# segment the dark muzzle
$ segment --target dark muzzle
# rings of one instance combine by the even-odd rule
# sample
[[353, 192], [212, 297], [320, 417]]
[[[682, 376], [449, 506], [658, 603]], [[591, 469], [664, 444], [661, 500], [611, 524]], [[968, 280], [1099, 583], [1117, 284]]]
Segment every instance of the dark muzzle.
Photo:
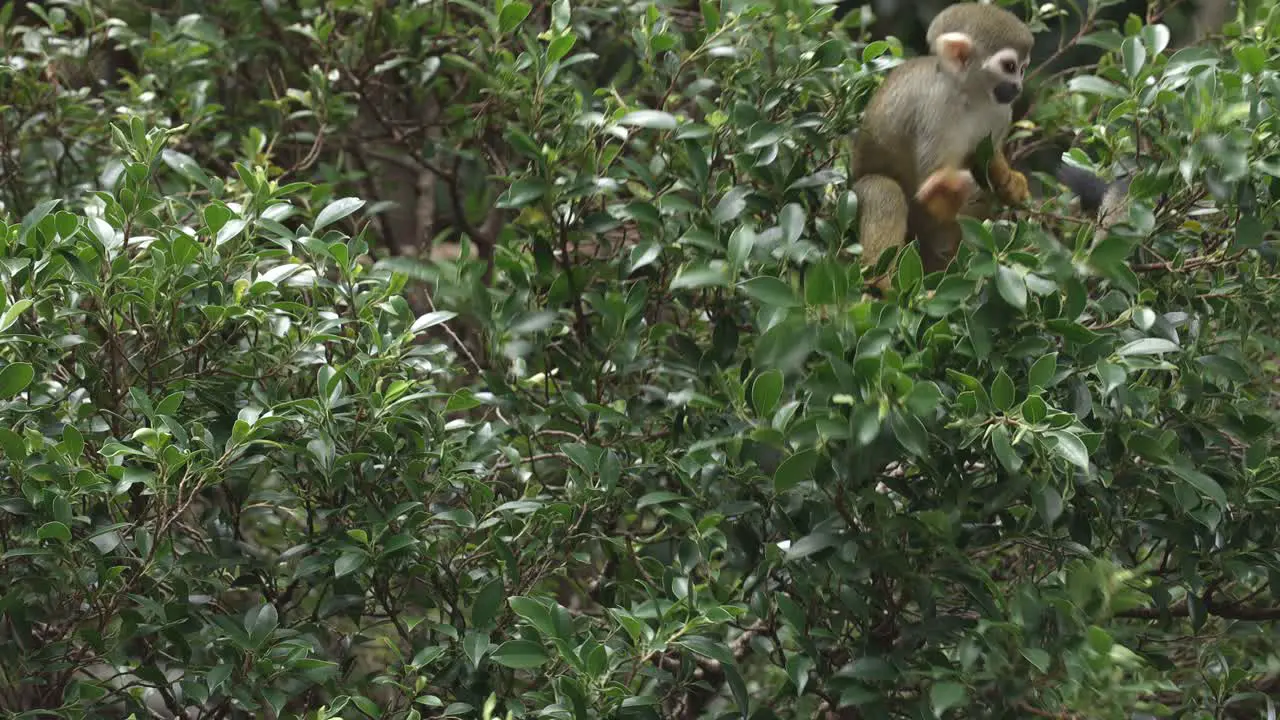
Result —
[[998, 103], [1005, 104], [1010, 104], [1017, 98], [1020, 92], [1020, 86], [1012, 82], [1002, 82], [995, 86], [993, 93], [994, 98]]

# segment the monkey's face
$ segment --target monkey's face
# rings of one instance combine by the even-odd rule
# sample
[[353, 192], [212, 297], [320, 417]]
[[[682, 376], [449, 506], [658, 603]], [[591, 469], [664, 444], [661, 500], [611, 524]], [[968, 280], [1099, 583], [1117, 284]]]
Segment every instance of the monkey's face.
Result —
[[934, 39], [934, 52], [942, 61], [943, 67], [957, 78], [965, 87], [968, 94], [990, 97], [999, 104], [1010, 105], [1021, 92], [1024, 74], [1029, 64], [1028, 54], [1017, 47], [1003, 46], [986, 56], [986, 47], [978, 45], [973, 37], [963, 32], [946, 32]]
[[979, 71], [989, 87], [992, 98], [1000, 104], [1011, 104], [1021, 92], [1024, 74], [1029, 64], [1029, 59], [1022, 56], [1015, 48], [1004, 48], [992, 54], [982, 65]]
[[1024, 22], [1011, 12], [990, 4], [966, 2], [952, 4], [938, 14], [930, 24], [927, 35], [929, 44], [935, 55], [940, 57], [945, 67], [956, 75], [970, 97], [987, 97], [1002, 105], [1011, 104], [1020, 93], [1034, 40], [1032, 32]]

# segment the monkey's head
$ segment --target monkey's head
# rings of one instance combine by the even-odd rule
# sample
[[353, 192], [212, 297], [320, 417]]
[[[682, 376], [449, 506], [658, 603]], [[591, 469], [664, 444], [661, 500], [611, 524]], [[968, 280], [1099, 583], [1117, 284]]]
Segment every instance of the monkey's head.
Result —
[[947, 7], [934, 18], [927, 31], [927, 40], [932, 52], [942, 60], [943, 66], [967, 87], [976, 92], [983, 92], [1000, 104], [1011, 104], [1020, 93], [1034, 38], [1029, 28], [1013, 13], [993, 5], [973, 3], [959, 3]]

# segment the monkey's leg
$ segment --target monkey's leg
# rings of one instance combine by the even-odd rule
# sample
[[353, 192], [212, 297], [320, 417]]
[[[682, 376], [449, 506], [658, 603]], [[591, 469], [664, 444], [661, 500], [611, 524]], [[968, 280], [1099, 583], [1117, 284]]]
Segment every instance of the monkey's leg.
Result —
[[[866, 175], [855, 182], [854, 191], [858, 199], [859, 227], [859, 240], [863, 248], [862, 260], [865, 267], [875, 267], [882, 253], [888, 250], [894, 251], [905, 243], [907, 237], [908, 215], [908, 201], [898, 183], [884, 175]], [[873, 285], [885, 292], [890, 286], [890, 274], [886, 273], [875, 281]]]
[[919, 201], [911, 204], [909, 215], [910, 233], [917, 238], [923, 269], [927, 273], [945, 270], [955, 256], [963, 238], [963, 233], [954, 213], [949, 217], [940, 217]]
[[980, 199], [978, 186], [971, 172], [963, 169], [945, 168], [935, 172], [927, 178], [916, 193], [914, 206], [910, 215], [910, 230], [917, 236], [923, 267], [927, 273], [945, 269], [955, 255], [962, 239], [962, 230], [956, 219], [962, 214], [969, 214], [976, 209]]
[[992, 188], [1003, 203], [1007, 205], [1019, 205], [1027, 201], [1030, 195], [1027, 179], [1023, 174], [1011, 168], [1002, 150], [996, 149], [987, 168], [987, 174]]

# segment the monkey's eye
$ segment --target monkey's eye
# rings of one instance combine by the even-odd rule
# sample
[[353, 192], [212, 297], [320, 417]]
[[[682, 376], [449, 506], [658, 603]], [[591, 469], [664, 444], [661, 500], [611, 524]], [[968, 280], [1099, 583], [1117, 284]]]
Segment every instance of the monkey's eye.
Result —
[[1007, 74], [1011, 75], [1017, 72], [1017, 64], [1012, 60], [1007, 59], [1001, 62], [1001, 69]]

